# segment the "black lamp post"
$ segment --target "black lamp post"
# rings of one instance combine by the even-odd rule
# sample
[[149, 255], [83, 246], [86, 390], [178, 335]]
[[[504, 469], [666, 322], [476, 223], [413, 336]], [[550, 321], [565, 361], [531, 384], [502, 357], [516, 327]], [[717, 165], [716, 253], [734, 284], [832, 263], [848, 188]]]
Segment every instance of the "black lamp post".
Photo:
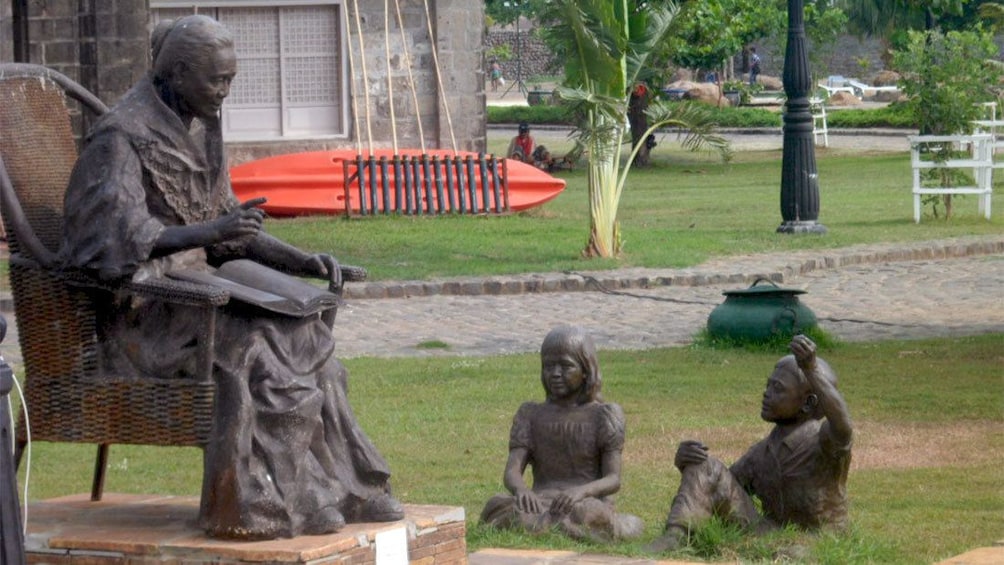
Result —
[[519, 92], [525, 95], [527, 94], [527, 90], [522, 78], [521, 62], [522, 60], [522, 40], [520, 26], [521, 15], [519, 2], [512, 0], [503, 2], [503, 6], [507, 8], [511, 8], [515, 11], [516, 37], [516, 75], [515, 80], [503, 94], [503, 96], [509, 92], [513, 87], [517, 87]]
[[826, 233], [826, 227], [818, 223], [819, 209], [819, 190], [813, 133], [813, 120], [810, 108], [809, 97], [812, 88], [804, 25], [804, 0], [788, 0], [788, 33], [783, 72], [783, 84], [787, 100], [783, 121], [783, 154], [780, 204], [783, 222], [776, 230], [782, 233]]

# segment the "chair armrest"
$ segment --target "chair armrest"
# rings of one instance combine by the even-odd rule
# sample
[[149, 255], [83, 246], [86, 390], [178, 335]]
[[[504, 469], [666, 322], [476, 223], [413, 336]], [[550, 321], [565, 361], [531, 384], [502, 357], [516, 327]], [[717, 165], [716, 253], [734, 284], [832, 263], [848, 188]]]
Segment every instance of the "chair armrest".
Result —
[[145, 297], [171, 303], [198, 306], [221, 306], [227, 304], [230, 299], [229, 292], [220, 288], [193, 282], [176, 280], [167, 278], [160, 278], [136, 282], [131, 281], [120, 285], [120, 289]]
[[348, 265], [341, 265], [340, 269], [342, 276], [342, 280], [345, 282], [362, 282], [366, 280], [368, 276], [368, 272], [364, 267]]
[[220, 288], [197, 283], [166, 278], [159, 278], [140, 281], [122, 281], [111, 283], [106, 283], [80, 273], [61, 273], [60, 276], [71, 286], [117, 292], [125, 291], [142, 297], [170, 303], [195, 306], [220, 306], [228, 303], [230, 298], [229, 292]]
[[365, 268], [359, 266], [345, 265], [340, 265], [340, 268], [342, 283], [341, 287], [329, 282], [328, 290], [340, 296], [342, 295], [344, 284], [347, 282], [364, 282], [368, 276], [368, 273]]

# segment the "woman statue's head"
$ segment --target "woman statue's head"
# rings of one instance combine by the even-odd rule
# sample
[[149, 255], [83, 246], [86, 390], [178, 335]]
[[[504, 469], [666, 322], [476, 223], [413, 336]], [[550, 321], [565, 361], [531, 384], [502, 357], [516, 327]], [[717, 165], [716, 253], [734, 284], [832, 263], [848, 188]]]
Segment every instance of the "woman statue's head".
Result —
[[236, 73], [236, 58], [232, 33], [217, 21], [204, 15], [190, 15], [170, 22], [158, 24], [151, 37], [151, 51], [153, 58], [153, 72], [155, 81], [169, 90], [177, 109], [182, 116], [209, 118], [217, 116], [223, 101], [229, 93], [230, 83]]

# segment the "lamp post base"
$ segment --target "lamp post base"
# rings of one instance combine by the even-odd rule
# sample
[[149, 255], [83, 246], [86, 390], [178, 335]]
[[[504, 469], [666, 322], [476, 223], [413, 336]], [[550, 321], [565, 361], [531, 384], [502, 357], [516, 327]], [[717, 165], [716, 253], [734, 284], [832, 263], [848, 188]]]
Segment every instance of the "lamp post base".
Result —
[[788, 221], [781, 224], [776, 231], [778, 233], [810, 233], [823, 234], [827, 233], [827, 228], [823, 225], [815, 221]]

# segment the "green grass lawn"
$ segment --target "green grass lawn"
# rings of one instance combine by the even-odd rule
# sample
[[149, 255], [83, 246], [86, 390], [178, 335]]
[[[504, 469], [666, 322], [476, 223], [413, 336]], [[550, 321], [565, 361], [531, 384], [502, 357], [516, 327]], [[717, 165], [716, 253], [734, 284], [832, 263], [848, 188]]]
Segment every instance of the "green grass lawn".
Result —
[[[712, 257], [755, 252], [832, 248], [862, 243], [907, 242], [1002, 232], [1000, 205], [989, 222], [977, 214], [975, 199], [957, 198], [954, 217], [913, 223], [908, 154], [857, 154], [836, 150], [817, 150], [822, 203], [820, 221], [830, 229], [825, 236], [778, 235], [780, 151], [743, 151], [725, 165], [709, 154], [687, 154], [661, 141], [650, 169], [632, 172], [620, 206], [625, 253], [616, 259], [586, 260], [579, 257], [588, 235], [585, 171], [562, 172], [569, 186], [556, 200], [530, 212], [501, 217], [435, 217], [317, 218], [267, 221], [267, 230], [307, 249], [331, 252], [343, 262], [367, 266], [372, 280], [615, 268], [624, 266], [679, 267], [694, 265]], [[552, 548], [639, 555], [643, 544], [657, 535], [680, 478], [671, 461], [679, 440], [699, 437], [728, 463], [769, 429], [758, 417], [759, 394], [778, 354], [699, 347], [601, 353], [606, 398], [623, 406], [629, 425], [619, 509], [641, 516], [648, 527], [643, 540], [600, 549], [554, 536], [536, 538], [477, 527], [477, 517], [486, 499], [501, 491], [509, 425], [519, 403], [543, 398], [535, 355], [406, 359], [354, 359], [346, 361], [352, 376], [352, 401], [359, 419], [393, 467], [395, 494], [406, 502], [464, 506], [468, 515], [470, 550], [491, 546]], [[930, 563], [1001, 539], [1004, 529], [1004, 335], [976, 338], [836, 345], [822, 352], [838, 372], [858, 432], [849, 487], [853, 528], [847, 535], [815, 539], [793, 531], [751, 541], [717, 525], [703, 530], [697, 544], [678, 557], [755, 561], [771, 559], [777, 548], [795, 543], [808, 545], [812, 560], [828, 563]], [[195, 449], [114, 446], [111, 451], [107, 491], [198, 495], [200, 488], [202, 457]], [[91, 446], [40, 443], [33, 448], [30, 499], [89, 491], [94, 450]]]
[[[486, 499], [500, 491], [511, 418], [522, 401], [543, 399], [537, 355], [403, 359], [349, 359], [352, 401], [359, 420], [392, 466], [395, 494], [407, 503], [461, 505], [467, 512], [470, 551], [489, 546], [564, 549], [640, 556], [642, 545], [657, 535], [680, 478], [671, 461], [679, 440], [701, 438], [723, 461], [732, 462], [770, 427], [758, 418], [761, 391], [778, 353], [693, 347], [600, 353], [605, 400], [619, 403], [626, 413], [628, 436], [618, 509], [638, 515], [647, 523], [643, 540], [601, 548], [551, 535], [537, 538], [477, 526], [477, 518]], [[677, 557], [757, 561], [792, 543], [808, 546], [813, 561], [836, 563], [929, 563], [999, 540], [1004, 529], [1004, 471], [1000, 468], [1004, 449], [1004, 335], [989, 335], [975, 338], [835, 345], [821, 353], [834, 366], [855, 423], [856, 435], [849, 491], [853, 527], [848, 534], [815, 538], [793, 531], [753, 540], [713, 526], [701, 532], [711, 547], [684, 549]], [[198, 495], [200, 487], [201, 455], [194, 449], [118, 446], [111, 449], [107, 491]], [[30, 499], [88, 491], [94, 450], [91, 446], [40, 443], [34, 446]]]
[[[622, 267], [681, 267], [695, 265], [709, 258], [731, 254], [836, 247], [864, 243], [926, 240], [963, 235], [1002, 233], [1000, 205], [989, 222], [978, 214], [975, 198], [957, 198], [952, 219], [927, 217], [919, 224], [913, 223], [909, 157], [907, 153], [855, 154], [839, 150], [817, 151], [821, 203], [820, 220], [830, 231], [824, 236], [801, 237], [775, 233], [780, 220], [780, 151], [739, 151], [732, 163], [724, 164], [711, 154], [682, 152], [669, 141], [657, 146], [653, 167], [631, 172], [619, 209], [625, 251], [618, 259], [586, 260], [579, 255], [588, 238], [587, 186], [584, 168], [558, 174], [569, 183], [565, 191], [549, 204], [522, 213], [499, 217], [372, 217], [353, 219], [339, 217], [269, 220], [267, 230], [305, 248], [331, 252], [343, 262], [368, 267], [371, 280], [424, 279], [449, 276], [606, 269]], [[503, 151], [502, 141], [494, 141], [490, 151]]]

